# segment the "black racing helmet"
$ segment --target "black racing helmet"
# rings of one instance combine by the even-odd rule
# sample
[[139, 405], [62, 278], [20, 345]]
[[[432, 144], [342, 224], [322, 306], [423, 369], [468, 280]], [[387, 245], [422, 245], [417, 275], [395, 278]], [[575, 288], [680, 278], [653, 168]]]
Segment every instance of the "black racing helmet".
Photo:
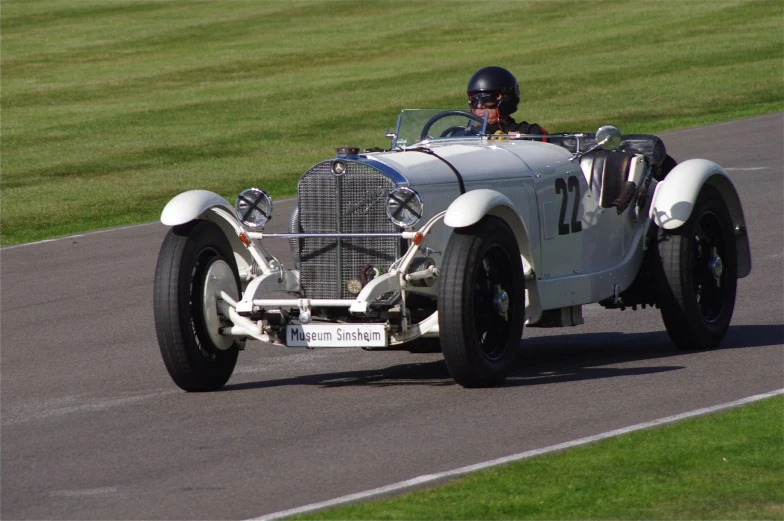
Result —
[[514, 75], [506, 69], [498, 66], [487, 66], [476, 71], [470, 79], [466, 89], [470, 101], [473, 94], [484, 92], [493, 92], [500, 93], [501, 99], [497, 107], [501, 116], [509, 116], [517, 110], [520, 99], [520, 94], [519, 85]]

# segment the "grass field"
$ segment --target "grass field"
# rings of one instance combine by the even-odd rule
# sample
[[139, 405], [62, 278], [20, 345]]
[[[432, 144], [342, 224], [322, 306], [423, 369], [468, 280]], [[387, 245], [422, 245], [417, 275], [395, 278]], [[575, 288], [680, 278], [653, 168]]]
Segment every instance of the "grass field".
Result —
[[628, 132], [653, 132], [784, 109], [784, 3], [778, 0], [734, 1], [542, 2], [285, 1], [6, 0], [2, 3], [1, 34], [2, 150], [0, 156], [0, 242], [9, 244], [102, 227], [156, 219], [168, 198], [194, 187], [216, 191], [232, 201], [239, 190], [254, 184], [278, 196], [294, 194], [297, 177], [312, 164], [333, 154], [335, 145], [385, 146], [384, 132], [402, 108], [463, 108], [465, 82], [477, 68], [490, 64], [504, 65], [518, 75], [524, 93], [519, 118], [539, 122], [552, 131], [590, 130], [609, 122]]
[[528, 459], [467, 476], [440, 487], [412, 492], [394, 498], [352, 505], [288, 518], [303, 520], [411, 520], [597, 519], [784, 520], [784, 397], [779, 396], [714, 415], [698, 417], [657, 429], [641, 431], [563, 452]]

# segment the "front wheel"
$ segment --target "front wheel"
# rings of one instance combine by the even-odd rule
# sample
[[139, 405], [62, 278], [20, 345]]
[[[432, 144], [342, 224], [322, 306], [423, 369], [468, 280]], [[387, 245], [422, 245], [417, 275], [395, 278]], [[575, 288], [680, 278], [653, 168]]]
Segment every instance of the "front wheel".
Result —
[[671, 232], [661, 232], [657, 249], [656, 276], [657, 299], [668, 335], [677, 347], [684, 350], [709, 349], [716, 347], [722, 340], [729, 326], [735, 305], [737, 274], [737, 253], [731, 218], [724, 201], [719, 192], [711, 186], [703, 186], [690, 217], [683, 226]]
[[454, 230], [446, 247], [440, 277], [438, 298], [440, 343], [448, 370], [457, 383], [465, 387], [487, 387], [499, 384], [504, 380], [512, 363], [522, 335], [525, 307], [523, 268], [518, 244], [510, 227], [503, 220], [489, 215], [473, 226]]
[[233, 252], [227, 238], [216, 224], [208, 221], [196, 221], [172, 228], [165, 237], [159, 253], [154, 282], [154, 318], [159, 345], [165, 366], [176, 385], [186, 391], [210, 391], [219, 389], [228, 381], [236, 364], [239, 348], [238, 341], [233, 337], [221, 334], [221, 328], [229, 324], [217, 305], [221, 290], [238, 301], [240, 284]]

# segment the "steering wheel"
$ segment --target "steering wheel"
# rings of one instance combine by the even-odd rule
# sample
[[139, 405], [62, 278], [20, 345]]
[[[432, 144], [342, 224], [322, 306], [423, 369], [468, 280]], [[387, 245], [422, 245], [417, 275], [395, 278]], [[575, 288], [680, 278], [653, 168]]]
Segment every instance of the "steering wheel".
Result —
[[455, 137], [474, 136], [479, 134], [478, 127], [467, 126], [455, 125], [448, 128], [442, 132], [440, 136], [441, 138], [450, 137]]
[[[459, 116], [468, 118], [479, 123], [483, 123], [485, 119], [470, 113], [459, 110], [446, 110], [431, 117], [425, 124], [419, 139], [424, 140], [433, 137], [428, 135], [430, 128], [438, 121], [446, 117], [453, 116]], [[466, 130], [467, 127], [458, 126], [448, 127], [441, 135], [441, 137], [446, 137], [449, 135], [453, 134], [459, 129]]]

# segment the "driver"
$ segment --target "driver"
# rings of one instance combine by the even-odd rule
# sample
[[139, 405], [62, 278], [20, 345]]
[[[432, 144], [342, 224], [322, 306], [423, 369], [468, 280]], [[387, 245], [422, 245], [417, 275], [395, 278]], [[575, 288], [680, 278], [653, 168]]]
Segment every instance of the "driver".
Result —
[[[480, 117], [487, 115], [487, 122], [486, 133], [491, 134], [526, 134], [547, 135], [547, 131], [538, 124], [523, 121], [518, 123], [510, 116], [517, 110], [520, 99], [520, 92], [519, 85], [514, 75], [506, 69], [498, 66], [487, 66], [476, 71], [470, 79], [467, 86], [468, 104], [473, 114]], [[546, 142], [546, 137], [541, 139]]]

